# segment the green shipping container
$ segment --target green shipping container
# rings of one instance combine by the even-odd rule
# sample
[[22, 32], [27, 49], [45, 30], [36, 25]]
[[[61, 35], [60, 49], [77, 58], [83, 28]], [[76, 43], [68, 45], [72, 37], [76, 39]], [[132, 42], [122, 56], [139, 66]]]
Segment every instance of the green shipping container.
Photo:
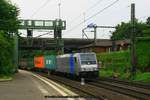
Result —
[[44, 60], [45, 68], [49, 69], [50, 70], [55, 70], [56, 68], [56, 56], [54, 55], [50, 55], [48, 56], [44, 56]]

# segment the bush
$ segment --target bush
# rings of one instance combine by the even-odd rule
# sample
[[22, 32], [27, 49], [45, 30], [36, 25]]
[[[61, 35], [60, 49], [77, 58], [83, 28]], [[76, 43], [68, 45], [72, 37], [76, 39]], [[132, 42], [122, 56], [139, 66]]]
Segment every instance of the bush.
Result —
[[113, 77], [113, 71], [111, 70], [103, 70], [103, 69], [99, 71], [99, 76], [102, 77]]
[[1, 30], [0, 35], [0, 74], [11, 74], [14, 68], [13, 65], [13, 40], [12, 39], [8, 39], [3, 36], [3, 32]]
[[[116, 76], [124, 79], [126, 78], [130, 78], [131, 64], [131, 58], [130, 51], [119, 51], [121, 52], [117, 52], [105, 53], [97, 54], [97, 58], [99, 62], [100, 60], [102, 63], [101, 67], [104, 68], [102, 73], [103, 77], [104, 75], [109, 76], [104, 73], [110, 72], [114, 72], [112, 76]], [[150, 70], [150, 37], [146, 38], [140, 38], [136, 39], [138, 40], [136, 44], [136, 51], [138, 60], [137, 67], [137, 71], [140, 70], [142, 72], [149, 72]], [[105, 71], [107, 72], [104, 72]]]
[[12, 34], [10, 33], [14, 33], [17, 34], [19, 26], [19, 22], [20, 23], [18, 19], [19, 10], [18, 9], [16, 6], [11, 4], [10, 0], [1, 0], [0, 3], [0, 74], [11, 74], [14, 69], [15, 72], [13, 65], [13, 63], [16, 61], [13, 59], [14, 49], [14, 41], [11, 37]]
[[113, 52], [109, 53], [97, 54], [97, 59], [102, 62], [102, 66], [100, 67], [105, 68], [102, 70], [110, 71], [114, 72], [114, 75], [118, 74], [117, 76], [122, 74], [123, 73], [124, 73], [129, 70], [130, 66], [131, 66], [130, 64], [129, 51], [122, 51], [120, 52]]
[[145, 71], [150, 71], [150, 67], [149, 69], [150, 65], [150, 38], [149, 37], [147, 38], [139, 38], [136, 46], [137, 47], [136, 51], [137, 51], [138, 64], [138, 68], [142, 71], [144, 72]]

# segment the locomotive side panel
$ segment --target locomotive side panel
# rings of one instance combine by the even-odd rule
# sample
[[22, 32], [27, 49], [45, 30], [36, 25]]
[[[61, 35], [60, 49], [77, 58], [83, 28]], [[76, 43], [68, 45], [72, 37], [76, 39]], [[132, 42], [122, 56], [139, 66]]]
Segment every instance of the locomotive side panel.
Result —
[[56, 71], [59, 72], [67, 73], [71, 74], [75, 74], [78, 75], [78, 62], [76, 57], [72, 54], [65, 54], [67, 55], [62, 55], [57, 57], [57, 67]]
[[70, 68], [69, 61], [69, 57], [57, 57], [57, 67], [56, 71], [58, 72], [69, 73], [69, 66]]

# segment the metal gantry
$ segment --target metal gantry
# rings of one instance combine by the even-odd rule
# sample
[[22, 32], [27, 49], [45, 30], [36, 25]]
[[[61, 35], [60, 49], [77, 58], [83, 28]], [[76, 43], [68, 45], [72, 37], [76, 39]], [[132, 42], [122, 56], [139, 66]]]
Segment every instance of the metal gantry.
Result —
[[[21, 24], [20, 22], [20, 28], [18, 29], [23, 29], [27, 30], [27, 38], [30, 40], [32, 40], [33, 34], [33, 30], [37, 29], [38, 30], [44, 29], [45, 30], [54, 30], [54, 38], [56, 46], [56, 51], [63, 53], [64, 44], [62, 38], [62, 30], [65, 30], [66, 28], [66, 21], [60, 19], [52, 20], [30, 20], [22, 19], [20, 20]], [[28, 43], [31, 44], [33, 43]]]
[[85, 34], [85, 30], [89, 28], [93, 28], [95, 30], [90, 32], [94, 32], [94, 43], [96, 43], [97, 37], [97, 28], [117, 28], [114, 26], [98, 26], [95, 24], [92, 23], [90, 24], [82, 30], [82, 32], [87, 38], [88, 40], [88, 36]]
[[[33, 30], [37, 29], [38, 30], [54, 30], [54, 34], [55, 46], [56, 51], [59, 52], [64, 53], [64, 44], [62, 38], [61, 32], [66, 29], [66, 21], [60, 19], [52, 20], [33, 20], [25, 19], [21, 19], [20, 21], [20, 25], [19, 29], [23, 30], [27, 30], [27, 35], [28, 45], [31, 46], [32, 46]], [[18, 46], [18, 36], [16, 35], [14, 36], [15, 44], [16, 44], [14, 48], [14, 60], [16, 68], [15, 70], [17, 71], [18, 67], [18, 51], [19, 53]]]
[[30, 20], [22, 19], [20, 20], [21, 24], [20, 22], [20, 28], [18, 29], [40, 29], [53, 30], [57, 27], [58, 27], [62, 30], [65, 30], [66, 28], [66, 21], [60, 20], [62, 19], [50, 20]]

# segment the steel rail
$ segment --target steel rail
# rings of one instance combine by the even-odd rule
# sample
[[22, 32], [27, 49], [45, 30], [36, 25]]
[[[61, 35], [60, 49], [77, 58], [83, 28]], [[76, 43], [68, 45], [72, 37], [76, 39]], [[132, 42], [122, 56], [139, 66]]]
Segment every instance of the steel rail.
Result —
[[105, 81], [107, 80], [103, 81], [105, 80], [100, 80], [98, 81], [88, 82], [88, 84], [95, 86], [99, 88], [103, 88], [113, 91], [117, 92], [121, 94], [127, 95], [141, 100], [150, 100], [150, 89], [147, 89], [150, 87], [145, 88], [147, 87], [143, 85], [144, 88], [143, 89], [141, 85], [141, 88], [140, 85], [136, 86], [130, 85], [130, 82], [125, 83], [125, 85], [122, 81], [120, 84], [120, 81], [117, 82], [113, 80]]

